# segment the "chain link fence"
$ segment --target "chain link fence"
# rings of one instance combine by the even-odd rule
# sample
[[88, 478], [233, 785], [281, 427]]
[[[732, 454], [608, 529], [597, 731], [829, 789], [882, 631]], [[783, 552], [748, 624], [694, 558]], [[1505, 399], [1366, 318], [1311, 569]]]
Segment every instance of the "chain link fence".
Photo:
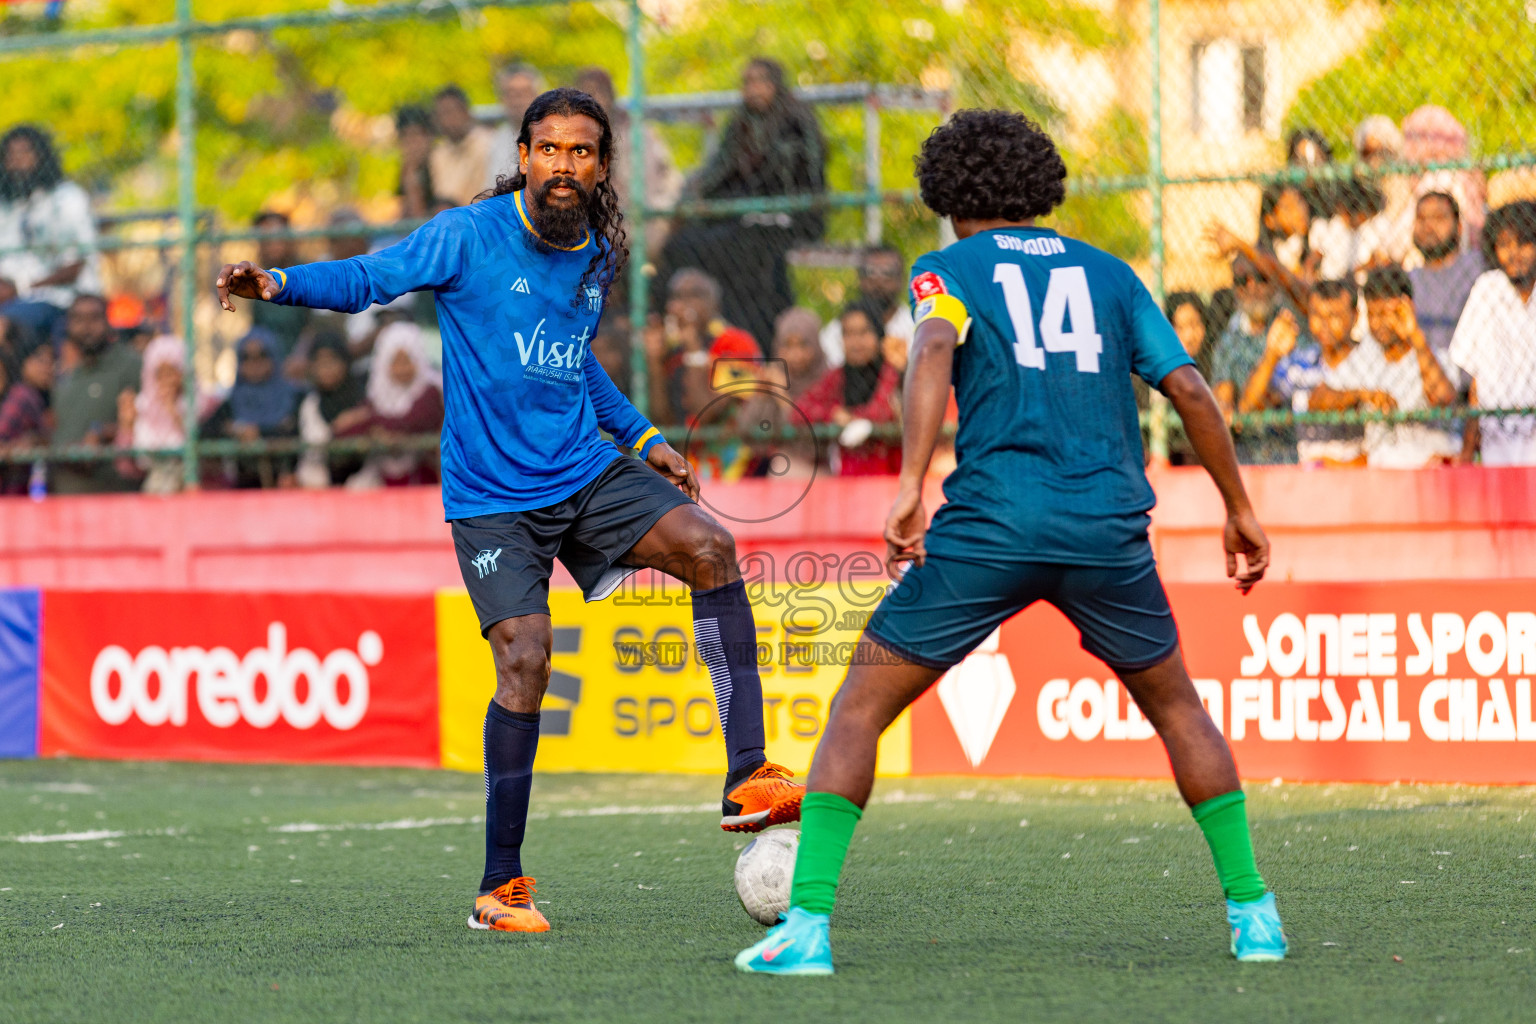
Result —
[[[1528, 299], [1536, 220], [1521, 203], [1536, 197], [1535, 5], [1489, 0], [1235, 2], [907, 0], [860, 6], [791, 0], [681, 2], [334, 4], [280, 0], [258, 16], [226, 0], [81, 7], [11, 3], [0, 20], [0, 131], [43, 130], [6, 146], [7, 194], [0, 198], [0, 301], [8, 415], [0, 415], [0, 487], [10, 492], [429, 481], [433, 476], [434, 425], [408, 416], [364, 415], [379, 353], [406, 354], [426, 379], [438, 361], [433, 304], [421, 294], [351, 318], [268, 307], [220, 313], [209, 286], [217, 265], [242, 258], [277, 266], [372, 251], [486, 186], [509, 164], [507, 123], [543, 88], [573, 83], [608, 103], [618, 128], [616, 170], [629, 221], [631, 260], [591, 350], [624, 390], [712, 476], [893, 471], [899, 458], [899, 375], [912, 329], [904, 292], [911, 261], [952, 238], [915, 196], [912, 161], [930, 129], [961, 106], [1021, 109], [1050, 129], [1068, 161], [1069, 197], [1049, 225], [1123, 257], [1148, 281], [1231, 416], [1241, 458], [1248, 463], [1419, 465], [1462, 459], [1536, 462], [1529, 415], [1536, 404], [1536, 316]], [[1190, 460], [1176, 420], [1154, 392], [1141, 389], [1149, 456]], [[41, 176], [10, 148], [57, 151], [62, 180]]]

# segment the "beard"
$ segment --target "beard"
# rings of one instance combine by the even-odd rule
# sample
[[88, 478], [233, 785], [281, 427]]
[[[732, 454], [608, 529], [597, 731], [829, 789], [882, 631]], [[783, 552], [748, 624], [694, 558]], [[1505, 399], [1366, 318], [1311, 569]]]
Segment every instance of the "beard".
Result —
[[97, 336], [77, 343], [82, 354], [93, 357], [97, 356], [105, 351], [112, 339], [106, 336]]
[[1515, 287], [1522, 290], [1531, 288], [1536, 279], [1536, 264], [1531, 264], [1526, 266], [1518, 276], [1505, 270], [1506, 275]]
[[24, 172], [13, 172], [0, 170], [0, 199], [8, 201], [19, 201], [27, 199], [33, 192], [48, 186], [47, 177], [40, 169]]
[[1460, 246], [1459, 236], [1455, 234], [1437, 243], [1422, 244], [1415, 238], [1415, 244], [1427, 262], [1440, 260], [1455, 253]]
[[[567, 248], [579, 244], [587, 234], [595, 194], [586, 190], [572, 177], [552, 177], [532, 192], [529, 213], [541, 239], [548, 244]], [[552, 189], [561, 185], [573, 189], [575, 201], [565, 206], [554, 205], [549, 202]]]

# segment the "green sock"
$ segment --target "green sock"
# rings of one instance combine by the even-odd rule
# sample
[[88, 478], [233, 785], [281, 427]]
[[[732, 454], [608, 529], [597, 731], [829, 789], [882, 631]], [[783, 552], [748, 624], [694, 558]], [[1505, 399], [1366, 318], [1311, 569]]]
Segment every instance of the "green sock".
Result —
[[844, 797], [831, 793], [814, 792], [805, 794], [801, 807], [801, 837], [796, 858], [790, 905], [816, 914], [830, 914], [834, 906], [839, 878], [855, 828], [862, 815], [861, 809]]
[[1251, 902], [1264, 896], [1265, 885], [1257, 869], [1246, 815], [1245, 794], [1239, 789], [1199, 803], [1191, 809], [1194, 818], [1204, 834], [1211, 851], [1219, 879], [1227, 898], [1236, 902]]

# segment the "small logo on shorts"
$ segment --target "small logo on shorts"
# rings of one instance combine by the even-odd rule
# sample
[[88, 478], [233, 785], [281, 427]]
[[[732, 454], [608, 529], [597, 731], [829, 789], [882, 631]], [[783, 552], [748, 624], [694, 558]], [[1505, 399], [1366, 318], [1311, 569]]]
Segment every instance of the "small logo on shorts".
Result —
[[478, 578], [483, 579], [486, 575], [497, 571], [497, 560], [502, 552], [500, 547], [493, 552], [488, 550], [481, 550], [473, 560], [478, 573]]

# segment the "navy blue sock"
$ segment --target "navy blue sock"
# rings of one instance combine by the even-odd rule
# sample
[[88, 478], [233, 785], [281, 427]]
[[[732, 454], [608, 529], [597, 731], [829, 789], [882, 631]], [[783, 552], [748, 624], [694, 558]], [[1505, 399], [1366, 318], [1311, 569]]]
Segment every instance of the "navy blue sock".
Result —
[[480, 889], [485, 893], [523, 874], [520, 855], [527, 819], [533, 769], [539, 734], [539, 714], [507, 711], [493, 701], [489, 705], [484, 725], [484, 749], [486, 796], [486, 847], [485, 870]]
[[738, 580], [721, 587], [692, 593], [695, 645], [711, 676], [729, 760], [729, 770], [733, 773], [765, 761], [762, 690], [758, 670], [756, 629], [743, 581]]

